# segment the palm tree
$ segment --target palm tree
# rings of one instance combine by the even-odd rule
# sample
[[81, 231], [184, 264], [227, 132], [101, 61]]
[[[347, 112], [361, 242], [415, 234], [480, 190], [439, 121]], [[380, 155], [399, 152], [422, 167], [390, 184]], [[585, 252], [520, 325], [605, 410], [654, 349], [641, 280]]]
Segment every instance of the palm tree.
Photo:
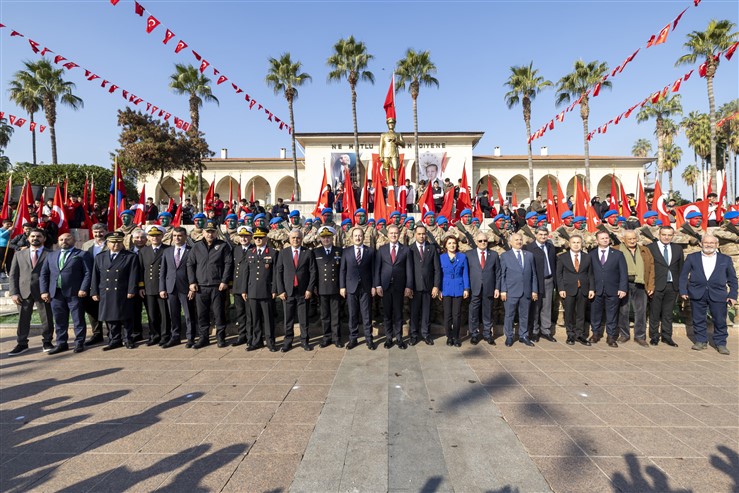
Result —
[[634, 144], [631, 151], [632, 155], [636, 157], [645, 158], [651, 155], [652, 151], [652, 144], [648, 139], [640, 138]]
[[[175, 64], [175, 73], [171, 74], [170, 79], [169, 86], [177, 95], [187, 95], [189, 98], [189, 102], [191, 126], [188, 130], [191, 136], [199, 136], [199, 110], [203, 105], [204, 102], [214, 102], [219, 105], [218, 99], [213, 95], [210, 85], [211, 80], [203, 74], [194, 65]], [[199, 211], [203, 210], [202, 164], [198, 164], [198, 199]]]
[[[731, 198], [735, 197], [735, 189], [736, 169], [732, 167], [739, 152], [739, 119], [735, 118], [731, 118], [725, 122], [719, 130], [720, 135], [725, 144], [728, 154], [728, 160], [726, 164], [725, 170], [727, 174], [728, 196]], [[722, 105], [719, 109], [719, 115], [724, 118], [739, 112], [739, 98]]]
[[288, 103], [290, 119], [293, 167], [294, 175], [293, 193], [297, 200], [301, 200], [298, 185], [298, 170], [297, 165], [293, 102], [298, 96], [298, 92], [297, 88], [312, 79], [310, 75], [301, 71], [302, 65], [300, 61], [292, 61], [290, 52], [281, 54], [280, 59], [270, 58], [268, 73], [265, 79], [266, 84], [273, 89], [277, 96], [281, 91]]
[[418, 182], [420, 169], [418, 143], [418, 133], [417, 100], [421, 85], [429, 87], [434, 86], [439, 87], [439, 81], [433, 75], [437, 73], [437, 68], [430, 58], [430, 51], [425, 51], [417, 52], [409, 47], [406, 53], [405, 57], [397, 62], [396, 68], [395, 72], [397, 76], [395, 89], [399, 91], [405, 89], [407, 83], [409, 86], [409, 91], [413, 101], [414, 128], [415, 172], [415, 181]]
[[3, 116], [0, 120], [0, 151], [4, 150], [9, 143], [12, 135], [14, 131], [14, 127], [7, 123], [7, 119]]
[[[31, 61], [23, 62], [27, 70], [22, 70], [15, 73], [13, 80], [10, 81], [8, 90], [10, 99], [25, 111], [29, 113], [30, 122], [34, 124], [34, 115], [42, 109], [43, 101], [38, 93], [38, 86]], [[32, 161], [34, 165], [37, 163], [36, 140], [35, 128], [32, 132]]]
[[84, 104], [83, 100], [71, 92], [77, 87], [73, 82], [65, 81], [62, 77], [64, 70], [54, 68], [50, 60], [43, 58], [36, 62], [24, 62], [29, 74], [33, 74], [34, 79], [33, 86], [36, 90], [36, 94], [41, 100], [50, 133], [52, 156], [52, 164], [58, 164], [55, 126], [57, 118], [57, 103], [61, 103], [75, 110], [82, 108]]
[[339, 82], [345, 78], [349, 83], [351, 92], [354, 139], [354, 146], [357, 158], [357, 164], [360, 163], [356, 106], [357, 97], [356, 86], [360, 80], [374, 84], [374, 74], [366, 69], [368, 64], [374, 57], [367, 53], [365, 42], [357, 42], [352, 35], [346, 39], [340, 39], [334, 46], [334, 51], [327, 61], [328, 66], [332, 69], [328, 75], [328, 82], [334, 81]]
[[531, 102], [540, 91], [547, 87], [552, 86], [552, 82], [538, 75], [538, 69], [533, 69], [533, 61], [527, 66], [514, 66], [510, 68], [511, 72], [508, 80], [505, 84], [510, 90], [504, 97], [509, 109], [521, 102], [523, 110], [523, 116], [525, 123], [528, 148], [529, 183], [531, 183], [530, 192], [530, 201], [535, 199], [533, 161], [532, 156], [531, 133], [530, 118], [531, 120]]
[[609, 71], [607, 63], [595, 60], [586, 64], [583, 60], [577, 60], [574, 65], [574, 70], [560, 79], [557, 83], [557, 89], [556, 105], [570, 102], [572, 97], [580, 99], [580, 114], [583, 121], [583, 128], [585, 180], [587, 189], [590, 190], [589, 147], [588, 135], [589, 131], [588, 125], [589, 111], [589, 91], [599, 84], [601, 88], [612, 88], [612, 82], [602, 79]]
[[673, 191], [673, 171], [680, 163], [683, 153], [682, 149], [678, 146], [670, 139], [665, 145], [664, 150], [664, 170], [668, 173], [669, 189], [668, 197], [672, 197]]
[[688, 144], [694, 151], [695, 160], [697, 165], [697, 157], [700, 157], [701, 161], [700, 171], [702, 169], [701, 176], [704, 181], [707, 174], [705, 170], [705, 165], [707, 160], [710, 156], [710, 123], [708, 114], [692, 111], [680, 122], [681, 127], [685, 130], [686, 136], [688, 140]]
[[709, 104], [710, 136], [710, 160], [712, 189], [716, 189], [717, 170], [716, 129], [716, 113], [714, 95], [713, 80], [719, 64], [719, 57], [715, 57], [716, 53], [729, 48], [739, 36], [739, 32], [733, 31], [736, 25], [728, 20], [718, 20], [712, 19], [705, 31], [693, 31], [687, 35], [688, 40], [683, 46], [689, 52], [677, 59], [675, 66], [695, 64], [697, 60], [704, 60]]
[[693, 197], [693, 201], [697, 200], [696, 199], [696, 185], [700, 178], [701, 172], [697, 165], [693, 164], [686, 166], [681, 176], [685, 183], [691, 186]]
[[[649, 102], [639, 111], [636, 118], [638, 123], [644, 122], [654, 118], [656, 121], [655, 135], [657, 139], [657, 172], [659, 176], [659, 181], [662, 182], [662, 174], [664, 170], [664, 149], [666, 144], [668, 129], [664, 128], [666, 119], [674, 115], [682, 115], [681, 95], [677, 94], [661, 98], [655, 103]], [[670, 127], [669, 132], [674, 131]]]

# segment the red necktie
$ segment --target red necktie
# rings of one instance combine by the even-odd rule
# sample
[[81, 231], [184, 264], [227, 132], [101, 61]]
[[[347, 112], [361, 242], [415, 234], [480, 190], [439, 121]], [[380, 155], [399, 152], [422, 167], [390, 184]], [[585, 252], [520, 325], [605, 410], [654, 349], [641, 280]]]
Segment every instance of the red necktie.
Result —
[[293, 258], [294, 264], [296, 271], [294, 277], [294, 287], [297, 287], [298, 285], [297, 271], [298, 261], [299, 255], [298, 250], [294, 250]]
[[38, 260], [38, 250], [35, 250], [32, 255], [31, 257], [32, 261], [32, 268], [35, 268], [37, 264]]
[[481, 258], [480, 262], [481, 270], [484, 269], [485, 265], [485, 251], [482, 251], [481, 254]]
[[396, 245], [393, 245], [391, 251], [391, 262], [394, 264], [396, 260]]

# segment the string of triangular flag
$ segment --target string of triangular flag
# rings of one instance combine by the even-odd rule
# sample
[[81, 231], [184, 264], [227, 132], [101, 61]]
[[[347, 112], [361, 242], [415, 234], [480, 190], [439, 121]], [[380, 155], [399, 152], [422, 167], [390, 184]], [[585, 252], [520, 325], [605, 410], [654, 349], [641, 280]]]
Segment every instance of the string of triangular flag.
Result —
[[[107, 90], [110, 94], [114, 94], [118, 89], [121, 89], [120, 93], [124, 100], [136, 106], [143, 103], [146, 103], [146, 112], [168, 122], [172, 114], [159, 106], [147, 101], [133, 93], [102, 77], [91, 70], [85, 69], [76, 63], [46, 47], [41, 48], [41, 43], [27, 37], [18, 31], [10, 29], [10, 37], [24, 38], [28, 41], [31, 50], [36, 54], [43, 57], [49, 54], [55, 55], [53, 59], [53, 63], [62, 67], [69, 72], [76, 68], [81, 68], [84, 72], [84, 77], [91, 82], [100, 79], [101, 81], [100, 87]], [[173, 121], [176, 128], [185, 131], [189, 129], [190, 123], [178, 117], [174, 116]], [[0, 29], [7, 27], [0, 22]]]
[[[201, 54], [190, 47], [187, 42], [180, 38], [175, 46], [174, 53], [179, 54], [187, 47], [199, 64], [199, 71], [204, 74], [208, 70], [212, 70], [213, 76], [217, 77], [215, 86], [220, 86], [230, 79], [214, 66]], [[249, 109], [252, 110], [256, 107], [257, 111], [263, 111], [269, 121], [277, 124], [280, 130], [287, 130], [290, 135], [293, 129], [285, 122], [251, 96], [231, 79], [230, 84], [236, 94], [243, 94], [245, 102], [249, 103]], [[143, 18], [147, 13], [145, 30], [147, 34], [150, 34], [162, 24], [159, 18], [155, 17], [151, 11], [143, 6], [140, 2], [134, 0], [134, 14]], [[165, 33], [161, 43], [167, 45], [176, 35], [170, 28], [165, 27]], [[109, 0], [113, 6], [117, 6], [121, 0]]]
[[[8, 120], [10, 124], [22, 128], [27, 121], [25, 118], [19, 117], [8, 113]], [[43, 133], [47, 127], [45, 125], [39, 124], [36, 122], [30, 122], [29, 127], [29, 131], [34, 132], [37, 126], [39, 127], [39, 132]], [[0, 111], [0, 120], [5, 119], [5, 112]]]
[[[572, 111], [581, 103], [585, 96], [597, 97], [600, 93], [601, 83], [597, 83], [593, 88], [588, 90], [566, 108], [532, 134], [529, 139], [528, 142], [541, 138], [547, 131], [555, 129], [555, 121], [563, 124], [565, 114]], [[678, 24], [682, 17], [690, 7], [689, 5], [679, 13], [675, 18], [656, 34], [652, 34], [646, 44], [646, 49], [666, 42], [669, 34], [677, 28]], [[605, 82], [609, 77], [612, 78], [622, 73], [626, 66], [634, 60], [641, 49], [640, 46], [620, 64], [613, 69], [608, 74], [604, 75], [601, 82]], [[701, 0], [693, 0], [693, 6], [697, 7]]]

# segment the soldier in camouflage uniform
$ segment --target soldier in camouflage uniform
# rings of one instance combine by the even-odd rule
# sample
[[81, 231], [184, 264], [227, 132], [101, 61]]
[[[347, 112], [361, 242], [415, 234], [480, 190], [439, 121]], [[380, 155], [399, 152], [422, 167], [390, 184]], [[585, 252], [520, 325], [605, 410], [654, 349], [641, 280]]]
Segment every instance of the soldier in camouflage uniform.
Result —
[[269, 232], [267, 236], [269, 243], [268, 243], [274, 250], [278, 252], [284, 248], [285, 246], [289, 244], [289, 239], [288, 232], [282, 227], [283, 219], [279, 216], [271, 219], [269, 225]]
[[423, 222], [426, 227], [428, 241], [434, 245], [438, 253], [440, 253], [442, 248], [445, 232], [437, 225], [435, 214], [431, 211], [427, 211], [423, 216]]
[[[364, 234], [364, 245], [375, 250], [377, 236], [377, 232], [374, 226], [374, 219], [371, 224], [367, 217], [366, 209], [362, 208], [358, 208], [354, 214], [354, 218], [355, 228], [358, 228], [362, 230]], [[351, 243], [351, 234], [347, 235], [350, 245]]]
[[240, 237], [237, 232], [238, 228], [238, 216], [232, 213], [225, 216], [225, 223], [226, 231], [224, 235], [225, 240], [229, 242], [233, 246], [240, 244]]
[[488, 243], [488, 247], [500, 255], [509, 249], [508, 244], [508, 238], [509, 234], [506, 225], [506, 216], [503, 214], [499, 214], [494, 217], [492, 222], [488, 224], [490, 228], [487, 233]]
[[522, 235], [523, 241], [524, 246], [536, 240], [535, 234], [535, 230], [537, 226], [539, 215], [537, 212], [531, 211], [526, 214], [525, 217], [526, 224], [518, 231]]
[[474, 248], [475, 244], [474, 235], [480, 230], [473, 226], [471, 222], [472, 218], [472, 213], [470, 209], [465, 209], [460, 212], [460, 219], [454, 226], [457, 232], [457, 237], [459, 241], [459, 246], [458, 248], [460, 252], [465, 252]]
[[194, 243], [203, 239], [204, 235], [204, 229], [206, 221], [206, 217], [204, 213], [198, 213], [193, 216], [194, 226], [188, 237], [188, 242], [192, 248], [193, 245], [194, 247]]
[[659, 240], [659, 227], [656, 223], [658, 220], [658, 213], [655, 211], [647, 211], [643, 216], [643, 221], [644, 225], [638, 230], [639, 238], [639, 245], [647, 246]]
[[353, 226], [353, 223], [351, 219], [347, 218], [341, 222], [341, 229], [344, 234], [343, 235], [344, 240], [342, 245], [340, 245], [341, 248], [345, 248], [353, 245], [353, 243], [349, 233]]
[[537, 219], [536, 229], [537, 228], [541, 227], [548, 228], [547, 218], [546, 214], [540, 214]]
[[703, 222], [703, 217], [701, 213], [697, 211], [692, 211], [685, 216], [686, 222], [677, 230], [673, 238], [672, 242], [678, 244], [683, 248], [684, 256], [696, 252], [701, 251], [702, 231], [701, 227]]
[[123, 245], [127, 250], [131, 250], [133, 245], [132, 238], [133, 231], [138, 228], [133, 221], [135, 215], [133, 211], [127, 209], [120, 212], [119, 214], [122, 221], [122, 226], [115, 230], [124, 234]]
[[246, 213], [243, 218], [243, 222], [244, 226], [251, 228], [255, 227], [254, 226], [254, 214], [252, 213]]
[[618, 212], [614, 210], [610, 210], [603, 215], [604, 220], [605, 221], [598, 226], [598, 231], [603, 231], [609, 234], [611, 245], [615, 247], [620, 245], [625, 230], [623, 228], [619, 223], [619, 219]]
[[587, 218], [584, 216], [575, 216], [573, 220], [573, 225], [576, 229], [578, 234], [582, 236], [583, 242], [583, 252], [589, 251], [597, 247], [596, 235], [591, 233], [587, 231]]
[[576, 234], [576, 230], [573, 225], [574, 215], [571, 211], [565, 211], [561, 216], [563, 223], [563, 225], [556, 229], [552, 234], [551, 241], [556, 249], [556, 253], [559, 254], [565, 252], [569, 247], [569, 240], [571, 235]]
[[415, 219], [412, 217], [407, 217], [404, 223], [404, 227], [399, 240], [401, 244], [408, 245], [412, 245], [415, 241]]
[[300, 229], [305, 236], [305, 231], [303, 230], [303, 226], [301, 222], [300, 212], [297, 210], [292, 210], [288, 216], [289, 223], [288, 228], [289, 230], [296, 229]]
[[163, 211], [158, 214], [158, 220], [160, 225], [164, 230], [163, 239], [162, 243], [165, 245], [172, 245], [173, 241], [172, 235], [175, 227], [171, 224], [172, 216], [170, 212]]
[[730, 256], [736, 272], [739, 272], [739, 211], [729, 211], [724, 214], [724, 221], [722, 225], [713, 231], [713, 235], [719, 239], [719, 251], [724, 254]]
[[389, 240], [387, 234], [386, 225], [386, 221], [384, 218], [380, 218], [377, 220], [376, 229], [377, 234], [376, 241], [376, 249], [383, 245], [389, 243]]

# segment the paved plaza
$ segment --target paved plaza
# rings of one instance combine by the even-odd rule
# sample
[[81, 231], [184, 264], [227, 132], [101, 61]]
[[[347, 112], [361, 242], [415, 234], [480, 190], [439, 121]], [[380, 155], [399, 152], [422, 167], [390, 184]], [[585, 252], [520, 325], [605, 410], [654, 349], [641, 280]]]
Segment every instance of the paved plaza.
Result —
[[12, 358], [5, 356], [15, 343], [12, 330], [3, 330], [0, 347], [0, 492], [55, 491], [294, 492], [610, 492], [739, 492], [739, 338], [733, 330], [729, 342], [732, 355], [724, 358], [714, 350], [691, 351], [688, 338], [677, 336], [678, 347], [643, 348], [630, 341], [613, 350], [602, 342], [589, 348], [542, 341], [535, 348], [465, 344], [460, 349], [445, 347], [443, 337], [433, 346], [368, 350], [364, 345], [350, 351], [333, 347], [306, 352], [298, 348], [286, 354], [211, 346], [202, 350], [149, 348], [103, 352], [98, 345], [80, 354], [45, 355], [40, 349], [40, 336], [31, 338], [31, 352]]

